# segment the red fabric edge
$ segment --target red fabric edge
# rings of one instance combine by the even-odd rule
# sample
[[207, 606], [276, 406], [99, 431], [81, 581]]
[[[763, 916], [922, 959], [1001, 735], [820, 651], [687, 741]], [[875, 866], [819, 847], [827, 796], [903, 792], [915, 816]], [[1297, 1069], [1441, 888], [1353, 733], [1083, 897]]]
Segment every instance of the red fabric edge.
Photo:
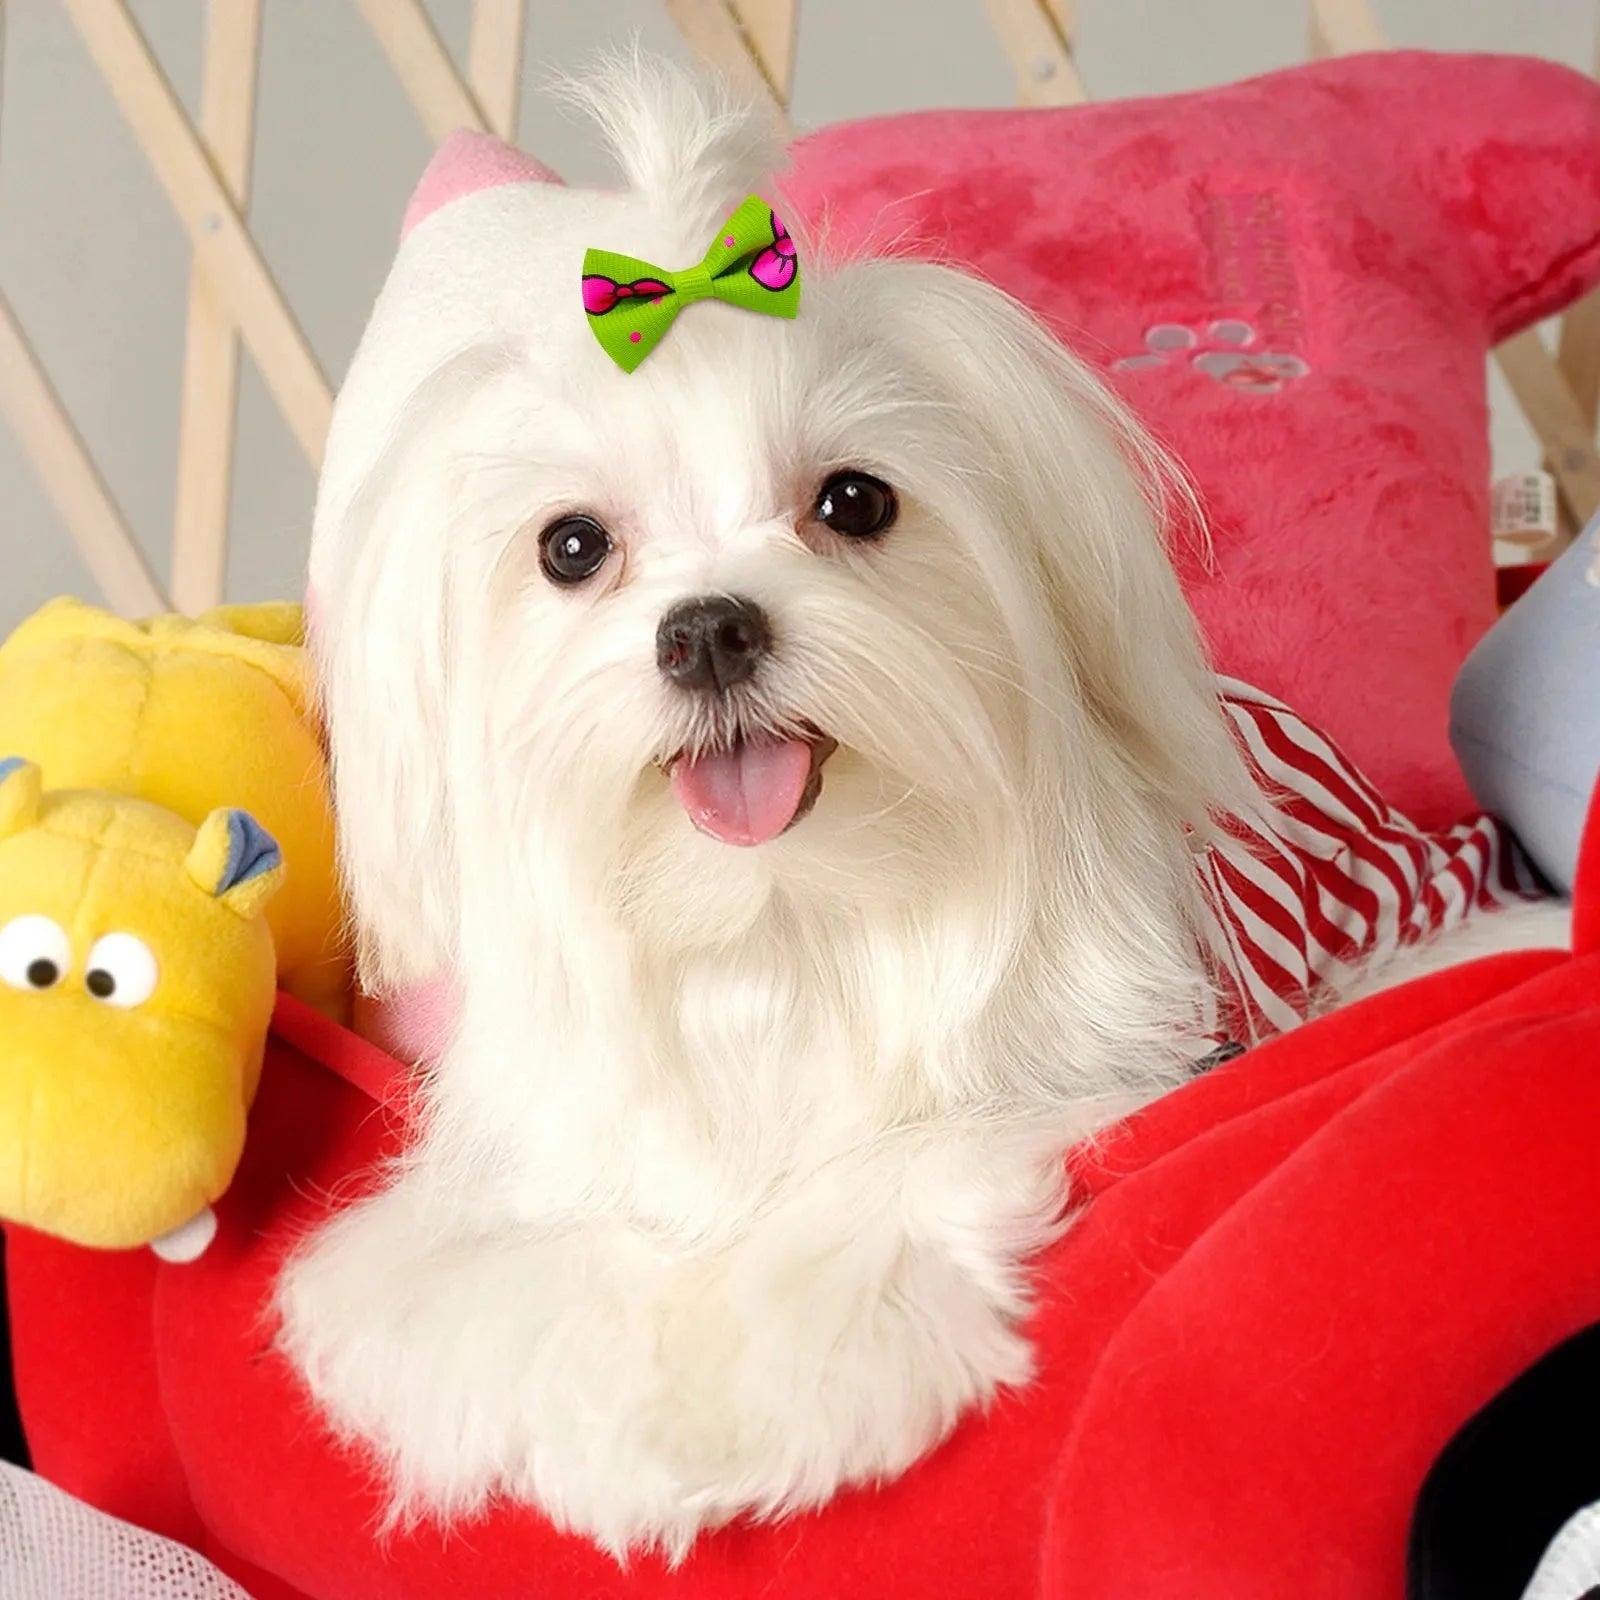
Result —
[[1573, 947], [1575, 954], [1583, 954], [1600, 947], [1600, 783], [1591, 800], [1580, 852], [1574, 896]]
[[320, 1064], [378, 1104], [405, 1111], [417, 1080], [413, 1069], [289, 993], [278, 992], [270, 1027], [270, 1032], [309, 1060]]

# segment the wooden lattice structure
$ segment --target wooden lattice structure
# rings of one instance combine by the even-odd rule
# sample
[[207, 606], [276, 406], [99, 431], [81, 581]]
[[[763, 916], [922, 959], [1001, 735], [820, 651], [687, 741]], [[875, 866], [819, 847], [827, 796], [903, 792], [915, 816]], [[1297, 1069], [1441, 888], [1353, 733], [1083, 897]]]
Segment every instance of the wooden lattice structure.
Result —
[[[332, 406], [331, 388], [247, 221], [262, 0], [224, 0], [209, 7], [198, 124], [189, 118], [123, 0], [57, 0], [70, 15], [188, 235], [193, 248], [172, 538], [170, 590], [156, 577], [0, 288], [0, 407], [108, 603], [130, 614], [206, 608], [220, 600], [226, 561], [241, 340], [309, 463], [319, 467]], [[466, 127], [515, 138], [527, 0], [473, 0], [465, 65], [455, 62], [419, 0], [317, 0], [356, 5], [432, 138]], [[1556, 356], [1531, 329], [1501, 347], [1496, 358], [1544, 451], [1569, 531], [1587, 522], [1600, 503], [1596, 422], [1600, 399], [1600, 297], [1596, 292], [1566, 314]], [[786, 117], [793, 77], [800, 0], [662, 0], [693, 51], [750, 86]], [[1073, 0], [982, 0], [1015, 74], [1019, 104], [1064, 106], [1088, 97], [1074, 57]], [[1385, 47], [1367, 0], [1309, 0], [1310, 50], [1319, 57]]]

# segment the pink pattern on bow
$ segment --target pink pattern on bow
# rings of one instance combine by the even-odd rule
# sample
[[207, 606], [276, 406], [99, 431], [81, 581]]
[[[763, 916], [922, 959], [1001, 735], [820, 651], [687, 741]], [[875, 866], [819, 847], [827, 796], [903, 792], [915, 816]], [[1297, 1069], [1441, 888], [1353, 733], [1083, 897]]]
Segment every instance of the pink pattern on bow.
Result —
[[793, 280], [797, 270], [796, 248], [785, 227], [774, 211], [770, 216], [775, 240], [758, 254], [749, 269], [751, 276], [766, 289], [780, 291], [788, 287]]
[[607, 314], [623, 301], [636, 298], [654, 302], [673, 292], [670, 286], [660, 281], [646, 278], [627, 283], [620, 283], [601, 275], [587, 275], [582, 280], [583, 301], [587, 313], [596, 316]]

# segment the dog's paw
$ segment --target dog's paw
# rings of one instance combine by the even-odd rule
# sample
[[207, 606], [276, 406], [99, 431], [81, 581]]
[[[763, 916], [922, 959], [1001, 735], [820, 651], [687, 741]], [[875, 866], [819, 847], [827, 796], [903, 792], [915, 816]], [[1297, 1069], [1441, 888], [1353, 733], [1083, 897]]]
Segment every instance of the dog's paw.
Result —
[[403, 1187], [351, 1208], [323, 1229], [288, 1262], [277, 1285], [278, 1345], [299, 1371], [324, 1417], [342, 1437], [369, 1445], [389, 1471], [392, 1522], [426, 1510], [449, 1516], [471, 1513], [490, 1495], [501, 1462], [494, 1435], [506, 1395], [491, 1373], [485, 1344], [495, 1333], [483, 1315], [467, 1312], [463, 1302], [483, 1296], [485, 1258], [429, 1231], [424, 1218], [405, 1203]]
[[619, 1555], [645, 1543], [684, 1549], [702, 1522], [683, 1486], [635, 1443], [653, 1372], [649, 1336], [634, 1307], [608, 1289], [609, 1265], [596, 1239], [577, 1232], [541, 1237], [511, 1232], [469, 1235], [451, 1228], [402, 1181], [395, 1188], [340, 1215], [288, 1262], [278, 1284], [279, 1343], [337, 1434], [374, 1452], [386, 1474], [390, 1524], [473, 1515], [495, 1494], [537, 1503], [558, 1525], [587, 1535]]
[[676, 1283], [656, 1307], [659, 1373], [643, 1442], [680, 1482], [690, 1485], [714, 1523], [746, 1515], [771, 1516], [817, 1507], [845, 1486], [884, 1482], [897, 1477], [944, 1437], [966, 1410], [989, 1399], [998, 1387], [1021, 1385], [1032, 1375], [1031, 1354], [1006, 1307], [945, 1257], [910, 1246], [884, 1253], [879, 1239], [860, 1251], [842, 1239], [830, 1250], [816, 1237], [805, 1255], [787, 1255], [758, 1238]]

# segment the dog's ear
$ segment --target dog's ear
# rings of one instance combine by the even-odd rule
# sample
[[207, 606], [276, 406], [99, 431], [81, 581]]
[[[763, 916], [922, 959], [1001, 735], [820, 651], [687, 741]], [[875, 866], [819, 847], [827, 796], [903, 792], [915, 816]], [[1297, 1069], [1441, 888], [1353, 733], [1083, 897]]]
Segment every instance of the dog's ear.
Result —
[[358, 964], [364, 985], [374, 994], [437, 978], [451, 970], [456, 928], [456, 855], [445, 768], [449, 746], [447, 645], [452, 473], [447, 453], [447, 427], [505, 354], [488, 344], [467, 350], [440, 365], [401, 407], [382, 451], [340, 504], [319, 504], [313, 571], [316, 596], [315, 622], [308, 635], [328, 729], [342, 871], [355, 917]]
[[486, 134], [462, 128], [443, 140], [411, 196], [402, 224], [402, 238], [439, 209], [453, 201], [484, 190], [512, 184], [560, 183], [560, 178], [541, 161]]
[[1123, 758], [1126, 778], [1147, 791], [1168, 813], [1203, 827], [1209, 810], [1253, 807], [1256, 797], [1219, 710], [1215, 682], [1162, 539], [1168, 521], [1198, 523], [1198, 513], [1177, 470], [1098, 379], [1016, 303], [988, 284], [943, 267], [896, 263], [898, 301], [912, 308], [916, 348], [907, 358], [934, 369], [979, 458], [998, 479], [997, 500], [1013, 543], [1036, 562], [1082, 697]]
[[375, 995], [434, 978], [447, 968], [454, 917], [449, 887], [452, 855], [438, 747], [444, 736], [441, 688], [431, 677], [441, 668], [431, 639], [443, 622], [394, 612], [396, 582], [370, 572], [354, 592], [325, 605], [313, 640], [329, 733], [331, 774], [337, 810], [340, 864], [355, 923], [357, 959], [363, 987]]

